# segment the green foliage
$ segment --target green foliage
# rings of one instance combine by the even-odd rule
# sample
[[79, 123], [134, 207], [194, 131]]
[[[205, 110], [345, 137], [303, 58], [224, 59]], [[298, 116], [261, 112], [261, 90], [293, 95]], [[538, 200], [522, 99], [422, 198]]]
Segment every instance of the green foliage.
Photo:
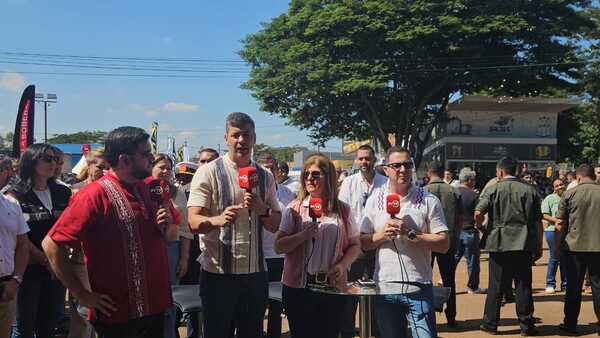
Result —
[[258, 143], [260, 144], [255, 144], [254, 149], [255, 158], [259, 158], [261, 154], [268, 153], [272, 154], [275, 158], [275, 159], [287, 162], [293, 161], [293, 157], [294, 153], [299, 152], [297, 151], [307, 150], [307, 148], [298, 145], [289, 147], [274, 147], [267, 145]]
[[0, 135], [0, 153], [7, 155], [11, 155], [12, 153], [12, 148], [14, 133], [12, 132], [7, 132], [4, 136]]
[[600, 162], [600, 112], [597, 105], [592, 104], [588, 104], [578, 108], [570, 114], [563, 121], [559, 121], [559, 132], [565, 132], [565, 135], [559, 135], [559, 139], [564, 141], [559, 144], [560, 154], [563, 160], [568, 160], [576, 165], [584, 163], [593, 164]]
[[309, 131], [316, 144], [322, 144], [331, 138], [356, 139], [376, 138], [386, 149], [390, 146], [388, 134], [396, 134], [396, 143], [407, 146], [417, 154], [422, 152], [429, 131], [442, 119], [450, 96], [456, 93], [471, 93], [484, 90], [493, 95], [523, 96], [544, 94], [550, 89], [571, 91], [576, 89], [575, 82], [580, 76], [579, 42], [583, 32], [594, 29], [596, 23], [586, 15], [592, 2], [583, 0], [541, 0], [537, 1], [473, 0], [429, 1], [419, 0], [292, 0], [287, 12], [264, 24], [260, 31], [245, 38], [240, 56], [252, 66], [250, 79], [242, 85], [260, 102], [261, 110], [286, 118], [290, 124]]
[[102, 143], [107, 133], [108, 132], [103, 131], [84, 131], [68, 134], [57, 134], [48, 139], [48, 143], [53, 144], [81, 144]]

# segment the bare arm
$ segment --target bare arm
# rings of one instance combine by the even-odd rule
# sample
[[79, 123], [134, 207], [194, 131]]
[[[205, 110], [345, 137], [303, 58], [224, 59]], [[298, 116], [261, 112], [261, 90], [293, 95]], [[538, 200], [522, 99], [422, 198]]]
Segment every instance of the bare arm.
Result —
[[30, 242], [26, 234], [17, 235], [17, 239], [15, 251], [14, 274], [21, 276], [24, 274], [29, 258], [30, 248], [29, 250]]
[[555, 224], [557, 220], [555, 217], [553, 217], [548, 214], [543, 214], [543, 220], [551, 224]]
[[342, 259], [338, 264], [342, 264], [342, 265], [346, 270], [350, 268], [351, 264], [360, 256], [361, 252], [361, 243], [360, 236], [351, 237], [350, 240], [349, 246]]
[[558, 218], [556, 220], [554, 233], [554, 237], [553, 256], [555, 257], [559, 257], [560, 255], [560, 248], [562, 241], [562, 239], [565, 234], [565, 228], [566, 222], [564, 219]]
[[273, 211], [270, 216], [261, 217], [262, 224], [265, 229], [272, 233], [276, 233], [279, 227], [279, 226], [281, 219], [281, 212], [277, 211]]
[[47, 256], [53, 270], [64, 286], [68, 288], [73, 295], [84, 305], [98, 310], [109, 317], [110, 313], [115, 311], [114, 302], [108, 296], [99, 294], [86, 290], [84, 286], [76, 275], [70, 262], [68, 256], [68, 251], [67, 247], [59, 245], [48, 236], [42, 241], [42, 246]]
[[303, 243], [308, 240], [316, 236], [318, 228], [318, 223], [314, 222], [304, 222], [311, 224], [305, 226], [304, 230], [291, 235], [289, 235], [283, 232], [279, 231], [276, 234], [275, 245], [275, 249], [276, 253], [280, 254], [285, 253], [290, 253]]
[[188, 207], [188, 220], [191, 231], [196, 234], [205, 234], [225, 225], [234, 220], [238, 210], [243, 206], [235, 205], [226, 208], [222, 214], [215, 216], [210, 216], [210, 209], [202, 207]]
[[434, 233], [436, 234], [425, 233], [417, 234], [415, 241], [418, 244], [435, 252], [442, 253], [446, 253], [450, 246], [450, 241], [447, 232]]

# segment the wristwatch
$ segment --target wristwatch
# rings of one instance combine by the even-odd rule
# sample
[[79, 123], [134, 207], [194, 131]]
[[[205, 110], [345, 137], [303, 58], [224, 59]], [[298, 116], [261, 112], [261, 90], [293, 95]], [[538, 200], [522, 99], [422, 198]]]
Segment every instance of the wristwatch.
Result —
[[23, 277], [19, 275], [15, 274], [14, 273], [11, 277], [20, 285], [23, 281]]
[[417, 232], [413, 229], [412, 229], [408, 231], [407, 235], [408, 239], [412, 241], [416, 240], [417, 236]]
[[272, 209], [271, 208], [267, 208], [265, 213], [259, 216], [262, 217], [267, 217], [271, 216], [272, 212]]

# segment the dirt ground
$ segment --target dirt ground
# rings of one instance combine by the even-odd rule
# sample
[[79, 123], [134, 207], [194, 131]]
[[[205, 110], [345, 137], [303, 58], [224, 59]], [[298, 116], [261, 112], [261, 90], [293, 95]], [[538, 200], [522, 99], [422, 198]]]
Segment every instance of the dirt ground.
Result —
[[[445, 325], [446, 319], [443, 313], [438, 313], [436, 317], [438, 325], [438, 336], [442, 338], [454, 338], [485, 337], [490, 335], [478, 329], [483, 312], [485, 294], [467, 294], [466, 289], [467, 275], [466, 262], [463, 258], [458, 266], [456, 274], [457, 296], [457, 316], [458, 328], [450, 329]], [[535, 311], [534, 315], [540, 319], [536, 325], [540, 333], [539, 337], [553, 337], [566, 336], [558, 328], [558, 324], [562, 322], [563, 316], [564, 291], [553, 294], [545, 294], [545, 280], [547, 265], [548, 251], [544, 250], [544, 256], [533, 267], [533, 280]], [[580, 337], [588, 337], [597, 336], [598, 327], [592, 304], [591, 294], [584, 294], [583, 297], [578, 329]], [[501, 318], [498, 328], [498, 336], [505, 337], [520, 337], [520, 332], [516, 315], [514, 303], [510, 303], [501, 308]], [[481, 258], [480, 288], [487, 288], [488, 280], [488, 256], [484, 253]], [[282, 337], [289, 338], [287, 321], [283, 319]], [[434, 272], [434, 282], [440, 280], [436, 265]], [[185, 327], [180, 329], [181, 336], [185, 338]]]

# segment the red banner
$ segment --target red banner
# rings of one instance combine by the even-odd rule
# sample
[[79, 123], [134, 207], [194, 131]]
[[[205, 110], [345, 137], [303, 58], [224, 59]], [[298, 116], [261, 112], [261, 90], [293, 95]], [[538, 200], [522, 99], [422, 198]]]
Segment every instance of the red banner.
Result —
[[20, 101], [18, 113], [15, 125], [15, 129], [13, 143], [13, 158], [19, 158], [26, 148], [33, 143], [34, 124], [35, 114], [35, 85], [30, 85], [24, 91]]

